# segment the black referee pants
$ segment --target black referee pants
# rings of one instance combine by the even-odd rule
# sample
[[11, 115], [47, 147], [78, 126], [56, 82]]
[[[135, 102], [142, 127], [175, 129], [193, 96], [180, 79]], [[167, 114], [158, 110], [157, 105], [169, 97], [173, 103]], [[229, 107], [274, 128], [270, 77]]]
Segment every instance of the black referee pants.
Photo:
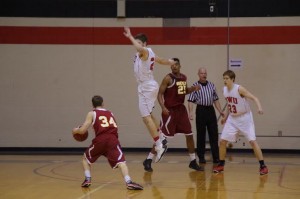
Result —
[[208, 133], [212, 156], [213, 160], [215, 161], [219, 160], [219, 156], [218, 135], [218, 128], [217, 119], [214, 107], [212, 106], [205, 106], [197, 105], [196, 112], [196, 119], [197, 139], [197, 154], [199, 158], [200, 159], [204, 159], [205, 152], [206, 138], [206, 128]]

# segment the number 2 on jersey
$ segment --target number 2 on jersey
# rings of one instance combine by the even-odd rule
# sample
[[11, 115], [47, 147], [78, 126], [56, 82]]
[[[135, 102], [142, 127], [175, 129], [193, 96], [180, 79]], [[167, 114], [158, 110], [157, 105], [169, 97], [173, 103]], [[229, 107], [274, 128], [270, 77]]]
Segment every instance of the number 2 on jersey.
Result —
[[179, 85], [178, 88], [178, 94], [186, 94], [186, 86], [182, 85]]
[[101, 124], [102, 127], [110, 127], [108, 126], [113, 125], [114, 127], [118, 127], [117, 126], [116, 122], [115, 122], [113, 117], [110, 117], [108, 121], [108, 118], [105, 116], [99, 116], [99, 121], [100, 119], [102, 123]]

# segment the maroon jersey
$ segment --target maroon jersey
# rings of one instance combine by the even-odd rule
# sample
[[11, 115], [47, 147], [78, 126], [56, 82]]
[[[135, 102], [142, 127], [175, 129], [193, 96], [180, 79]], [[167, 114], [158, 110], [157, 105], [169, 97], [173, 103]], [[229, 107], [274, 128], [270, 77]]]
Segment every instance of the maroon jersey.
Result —
[[179, 77], [173, 76], [175, 75], [171, 73], [168, 75], [172, 78], [172, 82], [171, 85], [169, 85], [164, 93], [164, 104], [166, 108], [174, 107], [180, 105], [184, 103], [186, 93], [187, 85], [187, 81], [186, 83], [187, 78], [185, 75], [180, 73]]
[[95, 137], [92, 141], [92, 143], [85, 151], [84, 155], [89, 164], [93, 163], [101, 156], [105, 156], [112, 168], [117, 168], [118, 164], [125, 161], [125, 157], [122, 150], [120, 143], [118, 139], [118, 130], [116, 122], [112, 112], [103, 108], [93, 109], [93, 126], [95, 133]]
[[117, 136], [118, 138], [118, 130], [117, 126], [116, 121], [112, 113], [108, 110], [102, 108], [100, 109], [94, 109], [93, 112], [94, 113], [93, 118], [93, 126], [95, 134], [96, 137], [101, 135], [108, 134], [113, 134]]

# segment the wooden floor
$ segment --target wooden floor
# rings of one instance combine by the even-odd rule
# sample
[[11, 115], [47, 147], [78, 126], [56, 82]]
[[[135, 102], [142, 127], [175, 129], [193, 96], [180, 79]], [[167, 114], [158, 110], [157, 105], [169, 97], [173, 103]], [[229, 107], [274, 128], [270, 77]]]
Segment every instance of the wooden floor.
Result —
[[127, 191], [119, 170], [111, 170], [105, 158], [101, 157], [93, 166], [92, 172], [93, 182], [92, 186], [88, 189], [82, 189], [80, 185], [84, 178], [81, 163], [81, 155], [0, 155], [0, 174], [1, 178], [0, 187], [0, 199], [7, 199], [122, 199], [202, 199], [206, 198], [213, 199], [300, 199], [300, 155], [292, 154], [265, 154], [265, 159], [270, 171], [268, 175], [260, 176], [258, 172], [258, 163], [251, 153], [233, 153], [228, 157], [224, 173], [220, 174], [212, 174], [212, 163], [208, 161], [203, 172], [197, 172], [188, 168], [189, 157], [184, 153], [167, 153], [163, 160], [159, 163], [153, 165], [154, 172], [150, 173], [144, 172], [142, 162], [147, 154], [143, 153], [126, 153], [127, 162], [132, 179], [144, 186], [144, 191]]

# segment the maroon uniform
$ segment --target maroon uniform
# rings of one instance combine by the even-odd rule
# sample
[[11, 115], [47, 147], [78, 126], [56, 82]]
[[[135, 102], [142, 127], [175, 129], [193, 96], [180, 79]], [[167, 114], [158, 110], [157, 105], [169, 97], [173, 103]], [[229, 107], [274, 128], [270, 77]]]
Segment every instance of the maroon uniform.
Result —
[[102, 109], [93, 109], [93, 126], [95, 134], [95, 138], [92, 140], [92, 144], [86, 149], [85, 154], [86, 159], [90, 163], [94, 163], [101, 155], [105, 156], [108, 160], [112, 168], [116, 168], [119, 162], [125, 162], [125, 158], [121, 148], [120, 143], [118, 139], [118, 130], [115, 118], [111, 112], [105, 109], [101, 108]]
[[165, 107], [169, 110], [169, 115], [162, 114], [160, 126], [161, 126], [161, 130], [166, 137], [172, 137], [176, 134], [181, 133], [187, 135], [191, 135], [192, 133], [191, 126], [186, 108], [184, 104], [185, 97], [186, 93], [187, 85], [186, 81], [187, 79], [185, 75], [180, 73], [180, 77], [176, 77], [171, 72], [169, 75], [172, 79], [171, 85], [169, 85], [164, 93], [164, 103]]

